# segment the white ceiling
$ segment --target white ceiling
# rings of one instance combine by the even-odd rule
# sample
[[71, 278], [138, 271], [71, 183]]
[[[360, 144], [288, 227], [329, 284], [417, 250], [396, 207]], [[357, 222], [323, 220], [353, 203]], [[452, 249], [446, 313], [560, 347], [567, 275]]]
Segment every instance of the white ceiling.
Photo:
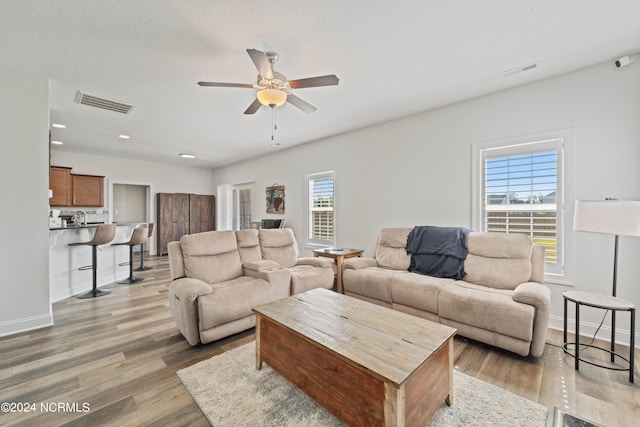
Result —
[[[640, 51], [640, 0], [386, 0], [332, 0], [312, 1], [290, 0], [217, 1], [209, 0], [1, 0], [0, 5], [0, 66], [50, 78], [51, 121], [67, 125], [66, 130], [52, 129], [53, 139], [65, 142], [57, 150], [207, 167], [223, 165], [381, 122], [592, 65]], [[249, 48], [277, 52], [281, 58], [274, 68], [292, 79], [335, 73], [340, 79], [339, 86], [299, 89], [292, 92], [319, 109], [309, 115], [288, 104], [277, 109], [276, 148], [271, 141], [271, 111], [264, 106], [252, 117], [242, 113], [255, 97], [255, 89], [198, 87], [198, 80], [254, 84], [257, 72], [245, 50]], [[125, 115], [73, 103], [76, 91], [134, 104], [132, 114]], [[504, 71], [537, 61], [537, 69], [505, 78]], [[184, 151], [198, 156], [188, 161], [177, 156]], [[120, 133], [130, 134], [130, 141], [118, 139]]]

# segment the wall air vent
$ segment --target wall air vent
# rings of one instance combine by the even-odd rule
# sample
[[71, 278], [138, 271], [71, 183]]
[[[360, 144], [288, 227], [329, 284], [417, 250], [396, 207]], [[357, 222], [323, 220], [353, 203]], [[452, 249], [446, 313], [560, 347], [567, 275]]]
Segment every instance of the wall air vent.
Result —
[[94, 107], [124, 114], [129, 114], [134, 108], [134, 106], [122, 102], [91, 95], [78, 91], [77, 92], [75, 98], [75, 102], [80, 104]]
[[539, 61], [538, 61], [518, 67], [508, 70], [504, 71], [503, 73], [505, 77], [507, 77], [527, 71], [533, 70], [539, 67]]

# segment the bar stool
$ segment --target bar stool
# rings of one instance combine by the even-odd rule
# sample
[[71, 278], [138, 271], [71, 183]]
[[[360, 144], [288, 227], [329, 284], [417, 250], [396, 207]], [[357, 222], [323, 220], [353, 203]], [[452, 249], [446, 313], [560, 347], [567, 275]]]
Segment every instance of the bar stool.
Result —
[[129, 245], [129, 270], [130, 276], [126, 279], [116, 283], [123, 284], [130, 284], [140, 282], [144, 280], [143, 278], [137, 278], [133, 276], [133, 248], [134, 246], [143, 244], [148, 238], [148, 227], [141, 227], [139, 228], [135, 228], [129, 241], [117, 243], [113, 243], [112, 246], [125, 245]]
[[69, 246], [89, 245], [92, 246], [92, 265], [88, 266], [80, 267], [79, 270], [84, 270], [93, 269], [93, 285], [92, 290], [80, 295], [76, 295], [76, 297], [81, 299], [99, 297], [111, 293], [111, 290], [103, 290], [97, 288], [97, 247], [111, 242], [115, 236], [116, 226], [115, 224], [101, 224], [96, 227], [96, 230], [92, 240], [87, 242], [82, 242], [70, 243]]
[[[144, 241], [141, 245], [140, 260], [140, 265], [139, 267], [134, 270], [136, 271], [144, 271], [152, 269], [152, 267], [148, 267], [144, 266]], [[153, 231], [154, 227], [154, 223], [150, 223], [148, 227], [149, 232], [148, 233], [148, 239], [151, 238]]]

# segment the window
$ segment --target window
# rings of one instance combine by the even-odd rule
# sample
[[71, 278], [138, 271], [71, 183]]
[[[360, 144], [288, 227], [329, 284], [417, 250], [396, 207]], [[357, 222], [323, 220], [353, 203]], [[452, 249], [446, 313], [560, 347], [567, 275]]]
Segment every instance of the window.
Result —
[[563, 243], [564, 203], [563, 156], [566, 136], [561, 132], [474, 146], [475, 184], [476, 209], [473, 228], [481, 231], [524, 234], [530, 237], [534, 243], [545, 246], [545, 274], [559, 276], [564, 274]]
[[307, 176], [308, 200], [307, 243], [310, 245], [316, 245], [333, 246], [335, 241], [334, 200], [334, 172], [326, 172], [324, 173], [312, 174]]

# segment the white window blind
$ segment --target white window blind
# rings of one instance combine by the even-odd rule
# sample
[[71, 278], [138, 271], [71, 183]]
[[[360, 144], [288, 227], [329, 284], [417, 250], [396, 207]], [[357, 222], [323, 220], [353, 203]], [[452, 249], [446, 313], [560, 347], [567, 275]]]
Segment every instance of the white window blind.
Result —
[[545, 246], [545, 272], [553, 274], [562, 274], [563, 269], [562, 254], [562, 222], [563, 209], [562, 168], [563, 138], [556, 138], [510, 145], [503, 145], [480, 149], [480, 217], [479, 226], [482, 231], [525, 234], [530, 237], [534, 243]]
[[308, 190], [308, 221], [307, 230], [308, 244], [313, 245], [333, 245], [335, 240], [334, 205], [334, 172], [324, 172], [326, 173], [313, 174], [307, 176]]

